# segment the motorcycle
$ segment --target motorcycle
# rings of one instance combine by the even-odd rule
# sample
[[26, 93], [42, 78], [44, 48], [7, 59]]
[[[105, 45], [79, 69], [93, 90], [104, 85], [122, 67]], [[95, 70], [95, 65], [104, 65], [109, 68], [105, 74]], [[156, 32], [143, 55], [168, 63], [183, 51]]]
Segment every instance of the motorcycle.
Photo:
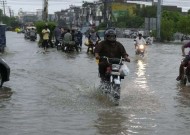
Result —
[[32, 35], [30, 35], [30, 41], [34, 41], [38, 38], [36, 36]]
[[146, 44], [148, 45], [152, 45], [153, 41], [153, 38], [149, 37], [146, 39]]
[[0, 22], [0, 52], [3, 53], [5, 49], [6, 45], [6, 25], [5, 24], [1, 24]]
[[[128, 74], [129, 70], [125, 64], [122, 62], [126, 60], [123, 58], [109, 58], [104, 56], [100, 59], [106, 59], [106, 60], [109, 65], [107, 68], [106, 73], [106, 78], [105, 80], [101, 80], [100, 90], [101, 90], [109, 96], [115, 104], [115, 105], [119, 105], [120, 95], [121, 83], [121, 79], [124, 79], [124, 75], [125, 76]], [[125, 73], [123, 72], [123, 68], [125, 65]]]
[[94, 54], [94, 50], [96, 46], [99, 42], [101, 40], [96, 40], [98, 41], [89, 41], [89, 44], [87, 49], [87, 53], [91, 52], [89, 53]]
[[[188, 83], [186, 82], [190, 82], [190, 69], [188, 67], [184, 67], [184, 74], [182, 76], [181, 83], [185, 85]], [[182, 60], [183, 61], [185, 58], [182, 59]]]
[[59, 41], [57, 45], [57, 50], [59, 50], [63, 49], [63, 47], [62, 38], [58, 38], [60, 39], [57, 41]]
[[62, 51], [67, 52], [73, 52], [76, 48], [77, 53], [78, 51], [78, 47], [76, 47], [75, 41], [71, 41], [68, 43], [63, 43]]
[[137, 45], [136, 48], [136, 55], [138, 55], [142, 57], [144, 57], [145, 49], [145, 45], [141, 44], [139, 45]]
[[0, 58], [0, 87], [2, 87], [4, 82], [9, 81], [10, 75], [10, 68], [6, 62], [4, 61], [5, 60]]

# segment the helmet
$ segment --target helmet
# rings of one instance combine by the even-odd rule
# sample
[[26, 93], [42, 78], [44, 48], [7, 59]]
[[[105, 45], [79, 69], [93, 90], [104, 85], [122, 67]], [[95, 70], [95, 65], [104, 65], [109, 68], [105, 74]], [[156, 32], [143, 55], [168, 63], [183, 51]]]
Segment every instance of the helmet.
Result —
[[105, 31], [105, 39], [111, 42], [115, 42], [116, 40], [116, 31], [112, 29], [109, 29]]
[[140, 37], [142, 37], [142, 34], [140, 33], [137, 35]]

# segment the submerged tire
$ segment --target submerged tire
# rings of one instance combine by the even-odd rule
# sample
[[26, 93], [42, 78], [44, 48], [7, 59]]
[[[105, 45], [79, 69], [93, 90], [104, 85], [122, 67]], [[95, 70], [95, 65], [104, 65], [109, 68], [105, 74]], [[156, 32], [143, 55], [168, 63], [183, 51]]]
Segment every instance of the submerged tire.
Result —
[[114, 84], [113, 87], [113, 91], [114, 91], [113, 95], [114, 99], [119, 100], [120, 98], [120, 85]]
[[182, 84], [185, 85], [186, 85], [187, 81], [187, 78], [185, 76], [183, 80], [182, 79]]
[[2, 87], [3, 83], [3, 76], [1, 72], [0, 73], [0, 87]]

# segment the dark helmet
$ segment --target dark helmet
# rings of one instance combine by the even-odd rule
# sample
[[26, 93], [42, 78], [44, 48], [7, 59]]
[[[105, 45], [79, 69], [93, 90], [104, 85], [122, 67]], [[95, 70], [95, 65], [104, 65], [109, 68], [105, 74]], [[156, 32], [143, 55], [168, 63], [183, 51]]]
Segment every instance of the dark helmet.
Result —
[[105, 39], [109, 41], [114, 42], [116, 41], [116, 31], [112, 29], [109, 29], [105, 31]]
[[137, 35], [140, 37], [142, 37], [142, 34], [140, 33]]

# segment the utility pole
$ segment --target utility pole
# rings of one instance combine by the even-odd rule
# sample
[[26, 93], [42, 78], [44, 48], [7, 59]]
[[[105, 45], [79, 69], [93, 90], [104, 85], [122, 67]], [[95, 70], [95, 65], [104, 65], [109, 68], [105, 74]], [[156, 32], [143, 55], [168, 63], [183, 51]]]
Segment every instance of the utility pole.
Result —
[[5, 15], [5, 4], [7, 4], [5, 0], [2, 0], [1, 3], [3, 5], [4, 17]]
[[10, 6], [9, 8], [8, 6], [9, 10], [10, 17], [12, 17], [12, 12]]
[[43, 20], [47, 22], [48, 20], [48, 0], [44, 0], [44, 2], [43, 7], [44, 5], [43, 10]]
[[161, 38], [160, 35], [161, 21], [161, 0], [158, 0], [157, 5], [157, 39], [159, 42]]
[[107, 0], [102, 1], [104, 2], [104, 23], [107, 23]]
[[14, 16], [14, 12], [15, 11], [11, 10], [11, 16]]

